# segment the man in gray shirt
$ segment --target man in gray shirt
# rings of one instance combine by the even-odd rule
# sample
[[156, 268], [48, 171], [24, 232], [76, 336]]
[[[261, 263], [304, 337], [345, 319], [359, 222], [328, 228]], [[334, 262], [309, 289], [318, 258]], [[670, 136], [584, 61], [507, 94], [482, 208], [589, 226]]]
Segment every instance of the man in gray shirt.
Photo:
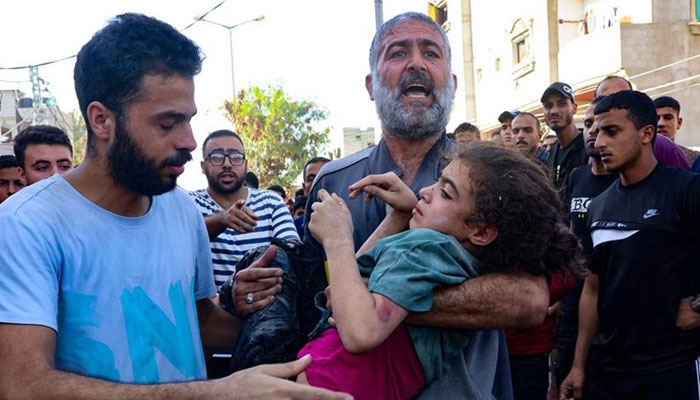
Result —
[[[324, 166], [315, 181], [309, 198], [315, 199], [320, 188], [344, 198], [353, 216], [355, 248], [359, 248], [386, 216], [386, 203], [376, 198], [368, 202], [349, 199], [348, 186], [366, 175], [393, 171], [417, 193], [421, 188], [433, 184], [438, 178], [456, 144], [447, 138], [445, 132], [457, 80], [450, 70], [450, 47], [444, 31], [424, 14], [404, 13], [389, 20], [376, 32], [370, 51], [370, 73], [366, 78], [365, 83], [371, 99], [375, 101], [382, 126], [382, 139], [378, 145]], [[408, 321], [413, 324], [462, 329], [492, 330], [510, 327], [522, 328], [542, 324], [548, 305], [548, 294], [545, 279], [514, 272], [488, 274], [436, 292], [434, 308], [429, 313], [412, 315]], [[499, 354], [490, 361], [478, 359], [466, 353], [453, 363], [447, 375], [427, 388], [418, 398], [483, 398], [512, 399], [505, 343], [501, 333], [486, 332], [473, 344], [493, 346]], [[477, 393], [472, 390], [470, 371], [476, 368], [492, 369], [493, 385], [491, 393]], [[254, 285], [243, 277], [236, 279], [238, 293], [244, 293]], [[307, 223], [311, 212], [311, 200], [307, 205]], [[313, 243], [313, 238], [307, 234], [305, 239]]]

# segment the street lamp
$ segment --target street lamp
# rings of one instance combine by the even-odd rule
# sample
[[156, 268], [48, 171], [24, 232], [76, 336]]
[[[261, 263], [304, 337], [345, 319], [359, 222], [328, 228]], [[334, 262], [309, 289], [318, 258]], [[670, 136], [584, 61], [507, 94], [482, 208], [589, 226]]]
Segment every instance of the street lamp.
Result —
[[266, 18], [262, 15], [258, 17], [250, 20], [249, 20], [232, 25], [225, 25], [214, 21], [208, 20], [201, 16], [195, 17], [195, 21], [201, 21], [210, 23], [221, 27], [227, 29], [229, 33], [230, 51], [231, 72], [232, 86], [232, 94], [233, 92], [232, 101], [235, 96], [235, 91], [234, 68], [233, 51], [232, 30], [235, 28], [248, 23], [255, 22], [259, 22]]

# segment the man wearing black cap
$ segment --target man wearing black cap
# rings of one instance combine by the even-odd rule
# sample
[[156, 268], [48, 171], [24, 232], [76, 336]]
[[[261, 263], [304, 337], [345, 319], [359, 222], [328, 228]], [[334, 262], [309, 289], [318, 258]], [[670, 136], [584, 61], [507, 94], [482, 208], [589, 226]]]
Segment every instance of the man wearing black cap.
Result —
[[500, 131], [503, 142], [506, 147], [515, 147], [515, 142], [513, 138], [511, 123], [518, 111], [504, 111], [499, 115], [498, 120], [501, 124]]
[[[571, 86], [561, 82], [553, 82], [544, 92], [541, 98], [544, 112], [545, 122], [556, 134], [558, 141], [552, 148], [548, 161], [548, 168], [552, 181], [557, 189], [566, 188], [569, 173], [578, 166], [586, 164], [588, 159], [582, 136], [574, 124], [573, 119], [577, 109]], [[562, 199], [564, 204], [568, 204], [566, 199]], [[564, 190], [560, 190], [563, 196]]]

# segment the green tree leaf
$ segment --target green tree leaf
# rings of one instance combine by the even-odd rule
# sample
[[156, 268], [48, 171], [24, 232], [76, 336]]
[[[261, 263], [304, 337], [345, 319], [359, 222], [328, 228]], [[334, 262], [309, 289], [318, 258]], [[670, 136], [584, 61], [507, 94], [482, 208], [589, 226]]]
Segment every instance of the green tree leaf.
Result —
[[319, 123], [327, 118], [327, 111], [311, 101], [293, 99], [286, 94], [280, 85], [268, 85], [265, 89], [256, 86], [240, 91], [232, 102], [226, 101], [223, 106], [227, 118], [233, 122], [236, 131], [243, 140], [249, 169], [257, 175], [263, 187], [276, 184], [289, 188], [293, 187], [307, 160], [322, 153], [329, 140], [330, 127], [318, 128]]

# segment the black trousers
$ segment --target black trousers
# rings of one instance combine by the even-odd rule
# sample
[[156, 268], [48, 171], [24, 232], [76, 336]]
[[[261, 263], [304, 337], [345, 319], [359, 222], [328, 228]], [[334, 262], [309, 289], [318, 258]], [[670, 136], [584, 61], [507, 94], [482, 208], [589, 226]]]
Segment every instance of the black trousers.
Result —
[[514, 400], [545, 400], [546, 398], [549, 385], [549, 353], [540, 353], [538, 354], [521, 356], [511, 355], [510, 359], [511, 375], [512, 379]]
[[607, 371], [598, 367], [593, 362], [587, 370], [587, 376], [584, 388], [583, 398], [587, 400], [655, 400], [660, 399], [695, 400], [699, 399], [698, 387], [697, 360], [692, 360], [674, 368], [659, 372], [642, 374], [635, 372], [627, 372]]

